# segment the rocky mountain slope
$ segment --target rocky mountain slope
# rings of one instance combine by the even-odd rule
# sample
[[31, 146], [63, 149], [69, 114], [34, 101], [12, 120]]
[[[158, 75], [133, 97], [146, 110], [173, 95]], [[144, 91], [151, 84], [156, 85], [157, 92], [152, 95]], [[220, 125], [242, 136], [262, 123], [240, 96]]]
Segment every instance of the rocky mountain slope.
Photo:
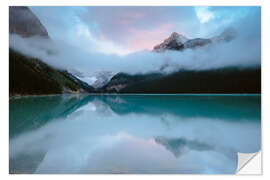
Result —
[[101, 92], [106, 92], [104, 93], [113, 92], [111, 93], [119, 92], [124, 88], [136, 83], [148, 80], [153, 80], [162, 76], [162, 74], [158, 73], [142, 74], [131, 75], [129, 74], [123, 73], [119, 73], [117, 74], [111, 78], [111, 80], [105, 85], [102, 88], [98, 89]]
[[95, 88], [100, 88], [102, 87], [109, 82], [111, 78], [115, 75], [115, 73], [110, 71], [98, 71], [91, 73], [90, 72], [88, 73], [87, 74], [74, 69], [69, 69], [68, 71], [76, 77], [81, 80], [87, 83], [91, 86]]
[[168, 38], [164, 40], [161, 44], [154, 46], [154, 48], [153, 50], [157, 52], [162, 52], [166, 50], [180, 50], [184, 48], [183, 46], [185, 42], [187, 42], [189, 39], [184, 36], [183, 35], [176, 32], [173, 32]]
[[[111, 79], [102, 89], [101, 87], [102, 92], [132, 93], [261, 93], [261, 69], [260, 65], [255, 67], [243, 68], [232, 67], [203, 70], [182, 70], [169, 74], [156, 73], [131, 75], [123, 73], [119, 73], [113, 77]], [[170, 37], [166, 39], [160, 44], [154, 47], [153, 51], [161, 53], [168, 50], [181, 51], [188, 49], [200, 48], [209, 44], [230, 42], [235, 38], [237, 34], [235, 30], [231, 28], [224, 31], [219, 35], [209, 39], [197, 38], [193, 39], [189, 39], [179, 33], [173, 32]], [[160, 68], [161, 72], [165, 66]]]
[[[10, 49], [9, 64], [9, 81], [10, 95], [52, 94], [65, 93], [82, 93], [86, 92], [109, 93], [261, 93], [261, 68], [257, 67], [241, 69], [239, 68], [223, 68], [208, 70], [202, 70], [198, 71], [192, 70], [182, 70], [169, 74], [156, 73], [140, 74], [133, 75], [125, 73], [118, 73], [113, 76], [111, 72], [106, 72], [87, 77], [79, 73], [72, 74], [65, 70], [56, 69], [50, 66], [38, 59], [28, 57], [20, 53]], [[48, 32], [35, 15], [26, 7], [10, 7], [10, 16], [9, 20], [10, 26], [9, 30], [10, 34], [17, 34], [25, 38], [36, 36], [41, 36], [49, 39]], [[206, 39], [200, 38], [190, 39], [181, 34], [173, 32], [170, 37], [166, 39], [160, 44], [154, 47], [153, 52], [163, 52], [169, 50], [182, 51], [186, 49], [193, 49], [215, 43], [224, 43], [233, 40], [236, 36], [236, 32], [232, 29], [227, 29], [219, 35], [212, 38]], [[93, 78], [97, 78], [93, 82], [94, 88], [82, 80], [87, 79], [92, 82]]]
[[103, 89], [106, 92], [131, 93], [261, 93], [261, 67], [253, 67], [244, 69], [238, 68], [224, 68], [208, 70], [202, 70], [198, 71], [194, 70], [181, 70], [177, 72], [167, 75], [163, 75], [161, 74], [154, 76], [151, 74], [137, 75], [119, 74], [113, 77], [111, 80]]
[[207, 45], [208, 44], [213, 43], [228, 42], [232, 40], [236, 37], [236, 33], [233, 28], [229, 28], [227, 29], [219, 35], [211, 38], [210, 39], [204, 38], [198, 38], [190, 39], [181, 34], [174, 32], [170, 35], [170, 37], [164, 40], [161, 44], [154, 46], [153, 51], [156, 52], [163, 52], [167, 50], [179, 50], [192, 49]]
[[[64, 70], [60, 70], [50, 66], [43, 62], [39, 59], [28, 57], [10, 48], [9, 53], [9, 88], [10, 96], [19, 95], [31, 95], [50, 94], [69, 93], [73, 93], [94, 92], [94, 88], [90, 86], [86, 83], [77, 78], [71, 74]], [[44, 38], [49, 38], [48, 33], [44, 26], [40, 22], [38, 18], [34, 15], [28, 7], [19, 6], [21, 7], [10, 7], [9, 12], [9, 30], [10, 34], [15, 34], [19, 35], [24, 38], [35, 36], [40, 36]]]
[[15, 50], [10, 49], [9, 54], [9, 88], [10, 96], [21, 95], [34, 95], [49, 94], [72, 93], [79, 93], [94, 92], [94, 88], [83, 82], [78, 79], [71, 74], [66, 71], [56, 69], [44, 63], [38, 59], [25, 56], [23, 54], [13, 51]]
[[40, 21], [32, 12], [28, 7], [22, 6], [12, 6], [10, 7], [9, 8], [9, 33], [12, 34], [17, 34], [23, 37], [30, 37], [36, 35], [43, 36], [41, 37], [49, 38], [48, 32], [47, 32], [46, 28], [42, 25]]

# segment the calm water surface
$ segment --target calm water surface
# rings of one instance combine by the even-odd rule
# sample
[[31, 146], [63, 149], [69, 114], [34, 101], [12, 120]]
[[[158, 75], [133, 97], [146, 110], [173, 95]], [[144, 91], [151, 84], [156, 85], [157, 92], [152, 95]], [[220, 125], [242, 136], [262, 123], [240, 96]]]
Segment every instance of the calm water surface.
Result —
[[237, 166], [237, 152], [248, 153], [258, 152], [261, 148], [261, 95], [246, 96], [228, 95], [223, 96], [217, 95], [106, 95], [62, 95], [55, 96], [24, 97], [10, 100], [9, 142], [9, 165], [10, 173], [191, 173], [216, 174], [235, 173]]

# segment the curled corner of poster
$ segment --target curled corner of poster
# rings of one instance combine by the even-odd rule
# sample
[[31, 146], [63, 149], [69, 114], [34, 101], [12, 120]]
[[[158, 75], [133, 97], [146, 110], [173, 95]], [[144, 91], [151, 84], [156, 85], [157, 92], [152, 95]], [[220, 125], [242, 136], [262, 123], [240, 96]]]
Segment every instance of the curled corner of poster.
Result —
[[238, 153], [238, 164], [236, 172], [236, 175], [262, 175], [262, 166], [261, 151], [254, 153]]

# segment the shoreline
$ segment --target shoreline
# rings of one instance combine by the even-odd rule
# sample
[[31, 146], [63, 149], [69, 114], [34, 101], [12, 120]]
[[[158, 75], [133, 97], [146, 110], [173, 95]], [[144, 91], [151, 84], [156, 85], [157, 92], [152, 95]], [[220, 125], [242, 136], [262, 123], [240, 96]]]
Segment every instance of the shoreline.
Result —
[[51, 94], [33, 95], [21, 95], [9, 96], [9, 99], [14, 99], [32, 97], [39, 97], [58, 96], [63, 96], [68, 95], [68, 96], [87, 95], [94, 95], [107, 96], [111, 96], [128, 95], [133, 95], [140, 96], [144, 95], [155, 96], [163, 96], [161, 95], [168, 96], [261, 96], [261, 93], [176, 93], [172, 94], [166, 93], [76, 93], [64, 94], [60, 93], [62, 94]]

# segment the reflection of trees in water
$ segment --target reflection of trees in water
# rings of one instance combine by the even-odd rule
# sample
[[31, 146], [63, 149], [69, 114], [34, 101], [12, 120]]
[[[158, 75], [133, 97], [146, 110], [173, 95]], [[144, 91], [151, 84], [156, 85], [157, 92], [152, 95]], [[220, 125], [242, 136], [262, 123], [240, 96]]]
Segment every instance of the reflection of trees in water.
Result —
[[149, 114], [159, 116], [163, 114], [170, 114], [181, 117], [186, 118], [198, 117], [205, 118], [213, 118], [217, 119], [233, 121], [248, 120], [255, 120], [260, 121], [261, 117], [261, 103], [260, 96], [192, 96], [178, 96], [170, 95], [166, 96], [162, 95], [125, 95], [121, 96], [115, 95], [109, 96], [99, 96], [96, 98], [106, 103], [116, 114], [122, 115], [132, 113], [138, 113]]
[[212, 118], [229, 121], [254, 120], [260, 121], [261, 115], [260, 96], [176, 96], [170, 95], [166, 96], [150, 95], [64, 95], [60, 96], [43, 96], [19, 98], [10, 100], [9, 110], [10, 118], [9, 122], [10, 138], [24, 131], [38, 128], [45, 124], [52, 119], [59, 118], [64, 118], [78, 109], [84, 106], [90, 102], [94, 104], [100, 114], [109, 115], [113, 112], [119, 115], [125, 115], [130, 113], [145, 114], [156, 116], [169, 128], [170, 122], [167, 116], [172, 115], [183, 118], [192, 118], [196, 117], [205, 118]]
[[46, 154], [46, 152], [37, 152], [33, 153], [28, 153], [17, 155], [19, 156], [11, 157], [9, 160], [9, 173], [14, 174], [21, 174], [19, 173], [26, 174], [35, 173], [36, 170], [38, 166], [42, 161], [44, 158]]
[[[85, 105], [94, 98], [90, 96], [80, 95], [58, 95], [56, 96], [32, 96], [13, 99], [9, 100], [9, 107], [10, 119], [9, 117], [10, 140], [23, 133], [32, 130], [39, 128], [56, 118], [64, 118], [76, 111], [79, 108]], [[34, 173], [36, 169], [45, 156], [46, 152], [30, 152], [22, 152], [22, 154], [17, 155], [14, 157], [10, 153], [9, 164], [9, 173]], [[12, 150], [12, 147], [9, 149]]]
[[10, 138], [11, 138], [25, 131], [26, 131], [38, 128], [42, 126], [51, 120], [57, 118], [63, 118], [72, 113], [77, 109], [83, 106], [93, 99], [91, 96], [75, 95], [59, 95], [55, 96], [35, 96], [12, 99], [9, 102], [9, 126]]
[[[155, 135], [151, 134], [150, 138], [154, 136], [155, 144], [167, 152], [167, 150], [173, 154], [167, 153], [172, 157], [178, 157], [190, 151], [205, 152], [217, 152], [231, 159], [236, 159], [236, 149], [231, 149], [227, 147], [221, 147], [214, 144], [210, 141], [201, 141], [197, 139], [189, 139], [189, 136], [184, 137], [177, 135], [173, 137], [168, 136], [155, 129], [162, 122], [161, 126], [166, 126], [168, 132], [175, 127], [178, 129], [177, 122], [181, 123], [178, 119], [188, 120], [195, 117], [206, 118], [211, 118], [229, 120], [237, 120], [238, 123], [242, 119], [256, 119], [260, 120], [260, 97], [216, 97], [184, 96], [141, 96], [129, 95], [125, 96], [113, 95], [84, 95], [72, 96], [69, 95], [65, 96], [55, 96], [33, 97], [10, 100], [10, 128], [12, 129], [10, 139], [24, 132], [38, 128], [54, 119], [61, 118], [73, 119], [78, 112], [84, 112], [84, 117], [93, 116], [102, 117], [101, 121], [97, 120], [93, 122], [99, 126], [92, 126], [91, 122], [88, 127], [95, 129], [103, 129], [103, 122], [107, 127], [100, 133], [109, 132], [114, 123], [114, 129], [124, 131], [126, 126], [129, 132], [130, 126], [130, 121], [125, 121], [128, 114], [133, 113], [139, 118], [143, 115], [146, 119], [136, 119], [131, 124], [141, 124], [138, 127], [134, 126], [134, 132], [139, 133], [142, 123], [146, 131], [154, 126]], [[46, 154], [46, 152], [40, 152], [32, 154], [30, 151], [26, 151], [16, 157], [10, 156], [10, 173], [33, 173]], [[111, 116], [112, 114], [121, 121], [117, 122], [113, 121], [108, 122], [106, 118]], [[60, 124], [61, 128], [65, 128], [64, 122]], [[47, 140], [45, 138], [41, 140], [42, 144]], [[94, 111], [93, 115], [89, 110], [89, 108]], [[80, 132], [83, 125], [78, 127]], [[149, 116], [152, 120], [147, 122]], [[252, 112], [244, 114], [248, 110]], [[87, 132], [92, 130], [85, 128]], [[72, 131], [75, 129], [72, 125]], [[53, 140], [53, 137], [48, 138]], [[90, 136], [83, 136], [89, 138]]]

